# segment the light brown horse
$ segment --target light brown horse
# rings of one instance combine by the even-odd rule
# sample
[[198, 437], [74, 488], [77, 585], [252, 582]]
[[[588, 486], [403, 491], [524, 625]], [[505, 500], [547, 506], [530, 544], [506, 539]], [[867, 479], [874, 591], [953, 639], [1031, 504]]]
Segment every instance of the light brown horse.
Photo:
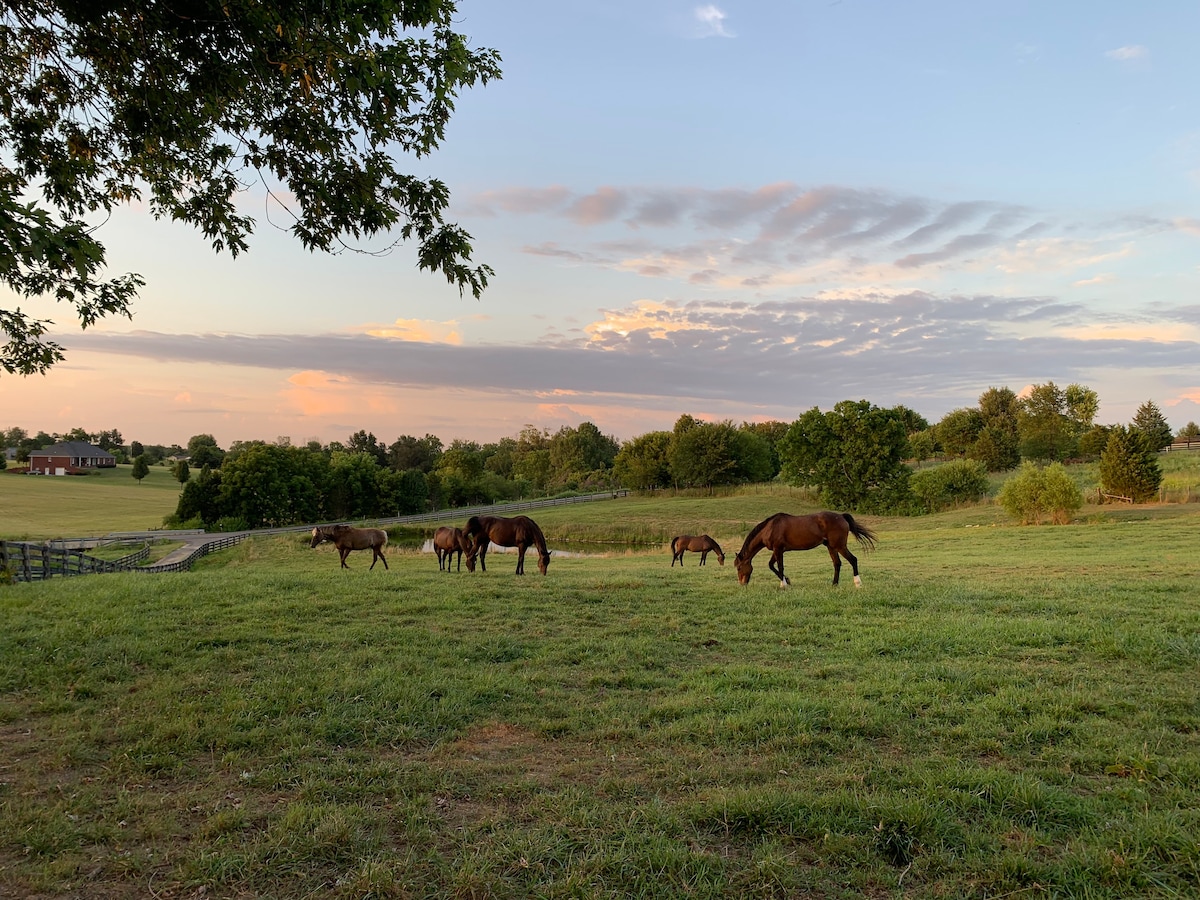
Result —
[[550, 556], [542, 531], [534, 521], [525, 516], [509, 518], [494, 516], [471, 516], [463, 529], [464, 536], [471, 544], [468, 566], [478, 557], [480, 568], [486, 572], [485, 556], [490, 543], [519, 549], [516, 574], [524, 574], [524, 560], [526, 549], [531, 546], [535, 547], [539, 555], [538, 570], [545, 576], [550, 560]]
[[719, 564], [723, 566], [725, 559], [723, 551], [714, 539], [706, 534], [701, 536], [683, 535], [673, 538], [671, 542], [672, 560], [672, 568], [677, 560], [682, 568], [683, 562], [683, 556], [686, 551], [699, 552], [701, 556], [699, 565], [704, 566], [709, 552], [715, 552]]
[[784, 573], [783, 554], [790, 550], [807, 550], [822, 545], [827, 547], [834, 566], [833, 584], [838, 585], [841, 565], [839, 554], [851, 563], [856, 587], [861, 586], [857, 559], [848, 549], [848, 537], [852, 534], [869, 549], [874, 549], [877, 536], [872, 530], [856, 522], [849, 513], [822, 512], [801, 516], [778, 513], [761, 522], [752, 529], [734, 560], [740, 585], [749, 584], [752, 571], [751, 559], [763, 548], [771, 551], [770, 569], [780, 580], [780, 587], [788, 587], [791, 583]]
[[475, 567], [474, 558], [471, 554], [471, 546], [460, 528], [447, 526], [437, 528], [433, 538], [433, 545], [439, 561], [439, 570], [443, 569], [443, 560], [445, 571], [449, 572], [451, 568], [451, 559], [457, 551], [457, 567], [460, 572], [463, 554], [467, 553], [467, 566], [469, 572], [473, 572]]
[[342, 524], [329, 526], [318, 526], [313, 528], [310, 548], [314, 548], [324, 542], [333, 542], [339, 553], [342, 568], [349, 568], [346, 562], [348, 554], [355, 550], [370, 549], [374, 553], [370, 569], [374, 567], [376, 561], [383, 561], [387, 570], [388, 564], [383, 552], [388, 540], [386, 530], [374, 528], [358, 528]]

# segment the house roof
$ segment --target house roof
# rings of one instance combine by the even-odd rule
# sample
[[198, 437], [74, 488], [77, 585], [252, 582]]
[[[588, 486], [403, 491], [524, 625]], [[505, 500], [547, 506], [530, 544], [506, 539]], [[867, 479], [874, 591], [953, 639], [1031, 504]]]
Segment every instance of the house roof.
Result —
[[52, 456], [69, 456], [73, 458], [102, 458], [116, 459], [113, 455], [106, 451], [87, 442], [77, 441], [67, 441], [58, 443], [39, 450], [30, 451], [30, 458], [37, 456], [45, 457]]

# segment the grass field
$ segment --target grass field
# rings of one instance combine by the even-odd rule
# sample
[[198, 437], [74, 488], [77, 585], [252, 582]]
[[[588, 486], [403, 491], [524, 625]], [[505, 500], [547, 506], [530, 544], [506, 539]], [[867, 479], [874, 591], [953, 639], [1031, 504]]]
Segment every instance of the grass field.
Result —
[[658, 536], [707, 530], [732, 554], [749, 524], [802, 498], [765, 491], [708, 499], [633, 498], [539, 513], [547, 535], [598, 540], [628, 533], [650, 542], [645, 552], [553, 559], [548, 576], [513, 576], [513, 556], [490, 556], [488, 573], [440, 574], [432, 555], [392, 550], [388, 572], [356, 553], [342, 572], [332, 547], [310, 550], [302, 537], [251, 540], [175, 576], [106, 575], [0, 588], [0, 896], [76, 897], [973, 897], [1196, 897], [1200, 889], [1200, 597], [1195, 588], [1200, 505], [1087, 508], [1074, 526], [1010, 527], [991, 505], [917, 519], [866, 519], [881, 535], [877, 552], [860, 554], [864, 588], [830, 587], [831, 565], [824, 550], [787, 555], [793, 588], [781, 591], [760, 561], [750, 586], [738, 587], [732, 565], [674, 568]]
[[151, 467], [148, 476], [140, 482], [132, 478], [130, 465], [119, 465], [113, 468], [99, 469], [85, 476], [31, 476], [0, 473], [0, 539], [27, 540], [97, 536], [113, 532], [138, 531], [162, 528], [164, 517], [175, 512], [181, 487], [166, 467]]

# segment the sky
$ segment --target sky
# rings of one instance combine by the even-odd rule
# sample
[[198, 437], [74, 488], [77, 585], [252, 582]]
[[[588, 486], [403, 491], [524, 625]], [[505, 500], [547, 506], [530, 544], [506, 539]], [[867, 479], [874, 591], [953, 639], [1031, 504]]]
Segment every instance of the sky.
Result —
[[146, 280], [130, 319], [107, 320], [83, 332], [61, 306], [20, 301], [24, 311], [51, 318], [68, 359], [43, 377], [0, 376], [0, 426], [57, 432], [118, 428], [126, 440], [170, 444], [211, 433], [223, 447], [237, 440], [341, 441], [362, 428], [387, 444], [404, 434], [483, 441], [589, 421], [621, 441], [671, 426], [684, 412], [708, 421], [788, 420], [846, 399], [907, 406], [934, 422], [992, 387], [1081, 383], [1098, 392], [1102, 424], [1128, 423], [1146, 400], [1155, 401], [1174, 430], [1200, 418], [1200, 59], [1200, 4], [1173, 0], [1153, 3], [923, 0], [724, 0], [720, 2], [525, 0], [459, 0], [457, 22], [472, 46], [499, 50], [504, 78], [463, 93], [441, 147], [429, 157], [403, 161], [411, 174], [443, 179], [453, 193], [449, 217], [473, 234], [476, 260], [496, 273], [479, 301], [416, 267], [414, 251], [313, 255], [288, 236], [262, 188], [251, 189], [239, 201], [259, 222], [246, 255], [215, 255], [199, 233], [129, 206], [102, 226], [111, 275], [138, 271]]

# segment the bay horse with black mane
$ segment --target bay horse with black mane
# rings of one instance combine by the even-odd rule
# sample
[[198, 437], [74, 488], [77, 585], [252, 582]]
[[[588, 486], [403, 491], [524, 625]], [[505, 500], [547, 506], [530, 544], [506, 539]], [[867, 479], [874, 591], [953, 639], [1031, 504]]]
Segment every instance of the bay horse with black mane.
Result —
[[838, 585], [842, 556], [851, 564], [856, 588], [861, 586], [857, 558], [848, 550], [848, 537], [852, 534], [869, 549], [874, 549], [877, 536], [871, 529], [856, 522], [850, 514], [825, 511], [809, 515], [797, 516], [780, 512], [761, 522], [752, 529], [734, 560], [740, 585], [749, 584], [752, 571], [751, 559], [762, 549], [771, 551], [769, 568], [780, 580], [780, 587], [788, 587], [791, 583], [784, 573], [783, 554], [791, 550], [807, 550], [822, 545], [827, 547], [834, 566], [833, 584]]
[[463, 529], [463, 535], [472, 545], [467, 565], [470, 569], [477, 555], [481, 569], [486, 572], [485, 556], [490, 543], [519, 549], [516, 574], [524, 574], [524, 561], [526, 549], [532, 546], [536, 548], [539, 557], [538, 568], [541, 574], [545, 575], [550, 561], [550, 556], [542, 531], [532, 519], [522, 515], [511, 518], [496, 516], [471, 516]]
[[374, 553], [370, 569], [372, 569], [377, 561], [383, 561], [386, 570], [389, 566], [383, 552], [388, 540], [386, 530], [375, 528], [359, 528], [340, 524], [329, 526], [318, 526], [313, 528], [310, 548], [314, 548], [324, 542], [333, 542], [339, 553], [342, 568], [349, 568], [345, 559], [354, 550], [370, 549]]
[[726, 559], [723, 551], [714, 539], [706, 534], [701, 536], [681, 535], [673, 538], [671, 542], [672, 560], [672, 568], [677, 560], [682, 568], [683, 564], [683, 556], [686, 551], [699, 552], [701, 556], [699, 565], [704, 566], [709, 552], [715, 552], [719, 565], [723, 565]]
[[467, 555], [467, 565], [469, 573], [474, 571], [474, 558], [471, 554], [471, 546], [469, 541], [465, 538], [461, 529], [456, 527], [442, 526], [436, 530], [432, 541], [439, 564], [439, 570], [443, 569], [443, 560], [445, 571], [450, 572], [452, 558], [457, 552], [457, 567], [460, 572], [464, 551]]

